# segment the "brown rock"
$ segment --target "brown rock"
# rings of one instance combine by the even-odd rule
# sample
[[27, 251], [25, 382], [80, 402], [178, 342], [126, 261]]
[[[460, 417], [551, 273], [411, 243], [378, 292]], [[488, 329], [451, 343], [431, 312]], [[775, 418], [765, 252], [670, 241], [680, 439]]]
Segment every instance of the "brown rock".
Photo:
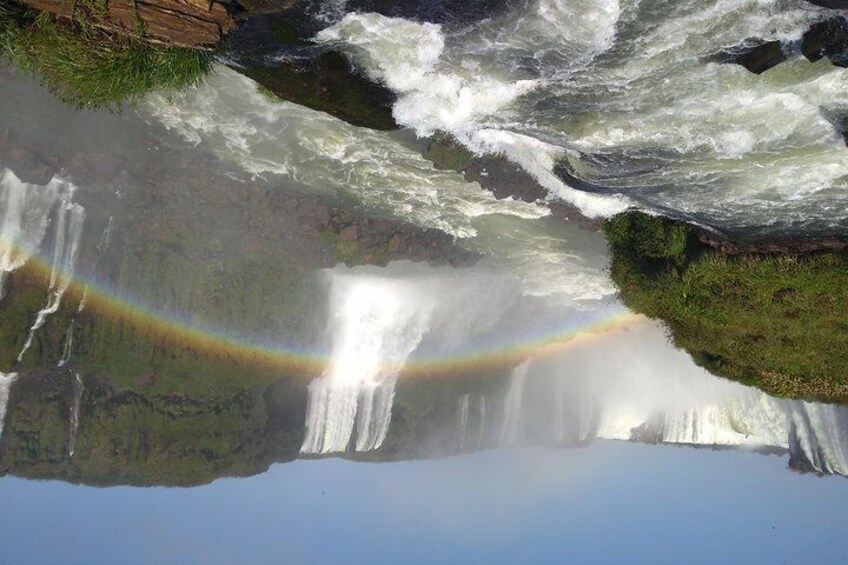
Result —
[[107, 182], [113, 179], [124, 167], [125, 163], [124, 159], [114, 154], [96, 153], [81, 153], [76, 155], [69, 161], [65, 167], [70, 177], [78, 184], [89, 184], [97, 182]]
[[28, 183], [41, 185], [48, 184], [57, 171], [55, 165], [31, 149], [16, 136], [10, 129], [0, 130], [0, 148], [2, 148], [3, 164], [11, 170], [21, 180]]
[[[152, 42], [191, 48], [209, 48], [220, 42], [227, 33], [236, 27], [235, 17], [227, 10], [227, 5], [235, 6], [235, 2], [219, 2], [207, 0], [112, 0], [102, 3], [106, 8], [104, 18], [97, 18], [96, 25], [104, 29], [141, 38]], [[80, 2], [47, 0], [21, 0], [23, 4], [40, 11], [51, 13], [64, 18], [76, 18], [89, 17]]]
[[342, 242], [354, 242], [358, 240], [359, 230], [356, 224], [353, 224], [341, 230], [339, 234], [339, 240]]

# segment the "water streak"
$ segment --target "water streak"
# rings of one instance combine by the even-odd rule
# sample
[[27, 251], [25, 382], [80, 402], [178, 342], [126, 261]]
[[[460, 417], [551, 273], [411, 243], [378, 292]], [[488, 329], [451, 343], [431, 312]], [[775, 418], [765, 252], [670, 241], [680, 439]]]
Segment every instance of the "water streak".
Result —
[[0, 373], [0, 439], [2, 437], [8, 405], [10, 395], [11, 387], [17, 377], [17, 373]]
[[60, 307], [62, 298], [73, 280], [79, 248], [85, 214], [84, 209], [70, 200], [70, 194], [64, 194], [61, 199], [56, 215], [56, 220], [51, 273], [49, 281], [47, 303], [37, 314], [34, 322], [30, 329], [24, 344], [17, 358], [19, 363], [32, 344], [35, 334], [44, 324], [49, 316], [55, 313]]
[[75, 320], [71, 320], [68, 328], [66, 331], [66, 337], [61, 356], [57, 366], [60, 367], [64, 366], [70, 359], [72, 351], [73, 343], [73, 333], [75, 324]]
[[74, 400], [71, 408], [69, 428], [68, 449], [68, 459], [72, 458], [75, 452], [76, 446], [76, 441], [80, 422], [81, 408], [81, 400], [84, 389], [83, 381], [77, 372], [74, 381]]
[[531, 360], [526, 360], [513, 370], [510, 386], [505, 399], [505, 408], [501, 436], [501, 442], [508, 445], [516, 442], [518, 438], [521, 421], [524, 389], [529, 368], [531, 364]]

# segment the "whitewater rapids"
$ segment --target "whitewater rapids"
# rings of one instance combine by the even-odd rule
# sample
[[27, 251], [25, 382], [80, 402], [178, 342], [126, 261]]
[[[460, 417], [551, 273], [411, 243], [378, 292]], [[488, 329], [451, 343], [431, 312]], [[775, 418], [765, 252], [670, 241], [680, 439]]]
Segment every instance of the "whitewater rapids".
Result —
[[[525, 0], [475, 25], [456, 29], [373, 14], [348, 14], [318, 34], [317, 40], [345, 51], [374, 78], [400, 94], [394, 109], [395, 120], [424, 136], [446, 130], [474, 151], [502, 153], [534, 175], [552, 194], [577, 206], [588, 216], [608, 216], [634, 205], [731, 230], [763, 233], [804, 229], [828, 229], [846, 226], [848, 151], [834, 121], [848, 103], [848, 72], [824, 60], [811, 64], [798, 54], [763, 75], [755, 75], [738, 65], [712, 63], [715, 54], [739, 46], [748, 38], [783, 41], [789, 50], [811, 24], [835, 15], [801, 0], [687, 0], [659, 5], [637, 0]], [[565, 160], [575, 175], [595, 187], [591, 192], [569, 185], [554, 173], [555, 163]]]

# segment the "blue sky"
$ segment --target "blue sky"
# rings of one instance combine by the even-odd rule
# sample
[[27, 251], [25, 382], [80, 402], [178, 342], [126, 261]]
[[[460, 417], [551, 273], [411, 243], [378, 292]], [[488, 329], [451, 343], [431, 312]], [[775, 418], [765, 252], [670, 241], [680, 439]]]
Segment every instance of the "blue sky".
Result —
[[789, 563], [842, 561], [848, 549], [848, 479], [795, 474], [786, 468], [786, 458], [739, 452], [601, 442], [584, 449], [562, 450], [537, 449], [503, 450], [441, 460], [368, 465], [341, 460], [303, 461], [274, 466], [268, 473], [245, 479], [225, 479], [200, 488], [180, 489], [115, 487], [102, 489], [5, 477], [0, 482], [0, 563], [184, 563], [188, 561], [208, 563], [426, 563], [430, 562], [487, 563], [565, 562], [576, 563]]

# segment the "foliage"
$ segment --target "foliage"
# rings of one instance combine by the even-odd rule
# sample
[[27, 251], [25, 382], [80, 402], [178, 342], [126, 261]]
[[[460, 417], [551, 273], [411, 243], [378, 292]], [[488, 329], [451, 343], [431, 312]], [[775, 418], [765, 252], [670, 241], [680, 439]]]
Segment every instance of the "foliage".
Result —
[[799, 256], [768, 254], [730, 256], [722, 254], [697, 241], [691, 229], [682, 223], [631, 212], [612, 219], [604, 226], [612, 255], [611, 276], [620, 288], [622, 300], [633, 310], [664, 321], [675, 343], [690, 352], [696, 362], [716, 374], [756, 386], [778, 396], [848, 402], [848, 323], [848, 253], [815, 253]]
[[93, 9], [87, 11], [88, 16], [73, 22], [60, 20], [49, 14], [43, 13], [37, 15], [3, 3], [0, 7], [0, 42], [3, 55], [23, 71], [36, 75], [61, 100], [80, 106], [99, 107], [136, 102], [149, 91], [158, 88], [180, 90], [196, 86], [211, 69], [213, 60], [210, 53], [187, 49], [152, 45], [130, 36], [111, 33], [97, 26], [97, 21], [103, 16]]

